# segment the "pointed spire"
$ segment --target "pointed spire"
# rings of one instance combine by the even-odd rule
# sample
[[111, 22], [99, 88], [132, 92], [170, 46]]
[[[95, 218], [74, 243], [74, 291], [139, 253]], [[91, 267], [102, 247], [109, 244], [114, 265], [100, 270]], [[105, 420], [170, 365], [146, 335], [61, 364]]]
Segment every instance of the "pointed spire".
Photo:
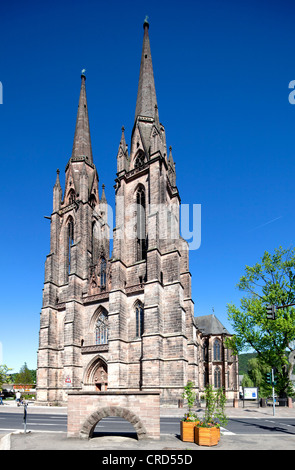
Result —
[[106, 185], [102, 184], [102, 193], [100, 201], [100, 203], [105, 203], [107, 202], [105, 192], [105, 186]]
[[141, 60], [139, 81], [135, 115], [135, 120], [140, 115], [142, 116], [154, 118], [155, 109], [155, 105], [157, 105], [156, 93], [154, 79], [152, 60], [150, 47], [149, 34], [148, 32], [149, 28], [149, 24], [146, 17], [143, 25], [144, 31], [143, 43]]
[[172, 146], [170, 146], [169, 149], [169, 155], [168, 162], [174, 167], [175, 165], [172, 154]]
[[87, 102], [86, 95], [86, 88], [85, 83], [86, 79], [85, 70], [84, 68], [81, 73], [81, 87], [79, 101], [76, 124], [72, 153], [72, 158], [75, 158], [85, 156], [90, 163], [93, 163], [92, 151], [90, 133]]
[[58, 187], [59, 188], [61, 187], [60, 182], [59, 173], [60, 175], [60, 170], [58, 169], [57, 168], [56, 173], [57, 173], [56, 180], [54, 187]]
[[122, 131], [121, 139], [120, 144], [120, 146], [122, 149], [125, 155], [126, 151], [127, 151], [128, 154], [128, 147], [126, 143], [124, 131], [125, 131], [125, 129], [123, 125], [121, 129]]
[[54, 212], [59, 210], [62, 198], [62, 190], [59, 176], [60, 172], [58, 168], [56, 174], [57, 172], [56, 181], [53, 190], [53, 210]]
[[154, 107], [154, 118], [155, 124], [158, 129], [160, 128], [159, 115], [157, 103]]
[[128, 171], [129, 169], [128, 145], [126, 144], [125, 135], [124, 133], [125, 129], [123, 125], [122, 130], [121, 138], [120, 142], [117, 155], [117, 173], [119, 173], [122, 171]]
[[176, 187], [176, 178], [175, 163], [172, 154], [172, 148], [170, 145], [169, 149], [170, 153], [169, 152], [168, 165], [168, 176], [170, 183], [173, 187]]

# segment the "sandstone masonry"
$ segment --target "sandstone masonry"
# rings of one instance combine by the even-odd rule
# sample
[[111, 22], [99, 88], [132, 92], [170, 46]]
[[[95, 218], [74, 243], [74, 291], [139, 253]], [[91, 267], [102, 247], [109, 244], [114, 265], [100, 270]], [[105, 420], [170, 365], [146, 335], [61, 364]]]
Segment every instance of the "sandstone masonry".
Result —
[[115, 181], [116, 209], [116, 220], [113, 237], [113, 251], [110, 255], [109, 242], [108, 209], [104, 188], [99, 196], [99, 178], [93, 159], [89, 126], [85, 74], [81, 75], [81, 87], [72, 154], [66, 166], [65, 189], [61, 188], [58, 170], [53, 192], [53, 211], [51, 217], [50, 252], [45, 261], [45, 276], [39, 338], [37, 381], [37, 401], [45, 403], [65, 403], [72, 392], [159, 392], [161, 405], [177, 405], [186, 382], [192, 379], [199, 397], [207, 383], [224, 387], [228, 398], [238, 397], [238, 359], [225, 347], [224, 340], [229, 334], [215, 315], [194, 318], [194, 304], [191, 294], [191, 279], [188, 244], [179, 234], [179, 215], [180, 199], [171, 147], [167, 150], [165, 128], [159, 121], [149, 36], [149, 24], [145, 21], [142, 53], [135, 118], [129, 153], [123, 128], [117, 156], [117, 173]]

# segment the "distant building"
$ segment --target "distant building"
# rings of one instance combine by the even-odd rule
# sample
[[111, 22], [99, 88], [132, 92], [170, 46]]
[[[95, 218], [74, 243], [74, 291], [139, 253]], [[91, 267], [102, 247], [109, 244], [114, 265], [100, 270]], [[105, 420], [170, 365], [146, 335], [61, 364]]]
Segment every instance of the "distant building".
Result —
[[[156, 96], [149, 36], [149, 23], [145, 21], [142, 53], [134, 124], [129, 152], [123, 128], [117, 156], [117, 173], [115, 181], [116, 213], [112, 255], [109, 246], [108, 207], [104, 187], [99, 195], [99, 179], [92, 152], [86, 95], [86, 76], [82, 70], [80, 96], [72, 154], [65, 168], [65, 189], [61, 188], [58, 170], [53, 192], [53, 211], [51, 217], [50, 251], [46, 260], [38, 356], [37, 385], [37, 401], [66, 403], [68, 390], [103, 391], [107, 389], [113, 391], [160, 390], [162, 404], [177, 404], [187, 380], [193, 380], [198, 396], [208, 382], [217, 387], [224, 386], [228, 398], [238, 397], [238, 370], [237, 359], [225, 346], [224, 339], [230, 335], [214, 315], [194, 318], [194, 305], [191, 295], [191, 279], [188, 244], [179, 234], [179, 213], [180, 199], [171, 147], [167, 150], [165, 128], [160, 122]], [[161, 230], [166, 223], [167, 229], [163, 237]]]
[[[200, 379], [199, 384], [200, 391], [205, 387], [208, 382], [216, 388], [224, 387], [228, 398], [238, 398], [237, 393], [239, 389], [238, 368], [238, 357], [232, 354], [231, 350], [226, 348], [225, 343], [225, 338], [232, 336], [214, 314], [205, 316], [195, 317], [195, 324], [201, 335], [202, 359], [199, 365], [199, 375]], [[203, 373], [203, 384], [200, 378]]]

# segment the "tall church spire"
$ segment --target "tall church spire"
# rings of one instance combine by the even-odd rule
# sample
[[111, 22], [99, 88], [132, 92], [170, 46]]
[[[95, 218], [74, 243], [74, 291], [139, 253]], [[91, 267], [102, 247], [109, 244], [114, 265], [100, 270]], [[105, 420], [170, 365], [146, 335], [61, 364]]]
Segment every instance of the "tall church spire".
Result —
[[85, 82], [86, 80], [85, 71], [83, 68], [81, 76], [81, 86], [79, 102], [77, 115], [76, 126], [73, 145], [72, 152], [72, 159], [76, 159], [80, 157], [87, 157], [86, 161], [93, 163], [92, 151], [90, 133], [87, 102], [86, 95], [86, 89]]
[[156, 93], [154, 79], [152, 60], [150, 47], [149, 34], [149, 24], [146, 17], [143, 26], [144, 30], [144, 34], [142, 52], [141, 60], [139, 81], [135, 115], [135, 120], [139, 115], [141, 116], [154, 118], [155, 108], [157, 104]]

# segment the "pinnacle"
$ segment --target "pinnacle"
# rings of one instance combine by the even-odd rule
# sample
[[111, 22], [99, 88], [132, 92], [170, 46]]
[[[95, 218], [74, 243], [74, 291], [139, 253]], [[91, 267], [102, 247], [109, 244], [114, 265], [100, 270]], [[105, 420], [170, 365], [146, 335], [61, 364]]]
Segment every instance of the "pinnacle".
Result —
[[88, 162], [93, 163], [91, 142], [88, 112], [85, 81], [86, 81], [85, 70], [84, 68], [81, 73], [81, 85], [79, 101], [74, 139], [72, 153], [72, 158], [85, 157]]
[[149, 24], [146, 17], [144, 24], [144, 34], [141, 60], [139, 81], [135, 115], [135, 119], [139, 116], [149, 117], [154, 118], [155, 106], [157, 103], [156, 92], [155, 87], [153, 69], [148, 29], [149, 31]]

